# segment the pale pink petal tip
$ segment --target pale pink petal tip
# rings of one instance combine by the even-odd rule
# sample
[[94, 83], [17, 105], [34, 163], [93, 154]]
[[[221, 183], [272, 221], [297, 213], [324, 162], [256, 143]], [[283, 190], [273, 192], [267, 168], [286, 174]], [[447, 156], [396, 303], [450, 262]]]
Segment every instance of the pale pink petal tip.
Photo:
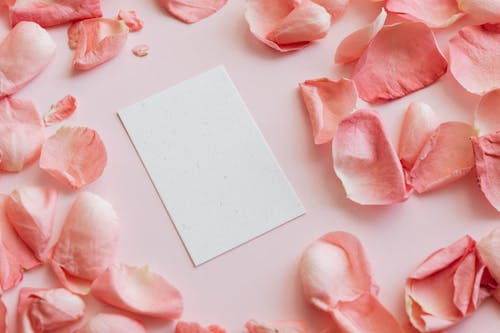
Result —
[[500, 88], [500, 61], [498, 61], [500, 53], [500, 29], [491, 28], [487, 25], [481, 26], [471, 26], [465, 27], [459, 31], [457, 35], [452, 38], [449, 43], [450, 71], [457, 81], [468, 91], [472, 93], [482, 95], [492, 90]]
[[482, 97], [480, 102], [475, 112], [475, 126], [478, 131], [480, 135], [484, 135], [495, 132], [500, 131], [500, 89], [495, 89], [497, 90], [493, 90]]
[[313, 132], [314, 140], [315, 144], [321, 144], [329, 142], [333, 139], [336, 129], [340, 121], [354, 110], [357, 98], [357, 93], [353, 81], [346, 79], [342, 79], [338, 81], [332, 81], [326, 78], [314, 80], [307, 80], [299, 85], [303, 101], [308, 112]]
[[47, 1], [41, 0], [25, 0], [21, 1], [15, 1], [10, 8], [10, 17], [11, 25], [13, 26], [22, 21], [32, 21], [37, 23], [44, 27], [49, 27], [74, 21], [102, 16], [101, 5], [101, 0], [82, 0], [78, 1], [56, 0]]
[[188, 24], [195, 23], [212, 15], [220, 10], [227, 2], [227, 0], [161, 0], [162, 4], [169, 13], [176, 18], [181, 21]]
[[113, 263], [118, 243], [119, 233], [119, 223], [117, 215], [110, 204], [98, 196], [87, 191], [79, 194], [70, 209], [64, 223], [60, 237], [54, 249], [51, 265], [60, 282], [68, 289], [77, 293], [84, 294], [90, 292], [90, 284]]
[[493, 207], [500, 212], [500, 131], [477, 138], [472, 136], [472, 143], [475, 159], [475, 164], [478, 181], [480, 187], [485, 196]]
[[245, 17], [251, 32], [256, 38], [268, 46], [281, 52], [291, 51], [300, 49], [306, 46], [315, 40], [325, 37], [328, 32], [331, 22], [331, 17], [325, 8], [309, 0], [297, 1], [268, 0], [270, 1], [248, 0]]
[[303, 322], [299, 321], [275, 321], [271, 323], [258, 322], [254, 320], [250, 320], [244, 325], [248, 333], [273, 333], [277, 332], [282, 333], [306, 333], [308, 332]]
[[405, 115], [400, 136], [398, 154], [402, 164], [405, 170], [411, 170], [422, 149], [429, 139], [434, 131], [439, 125], [439, 121], [434, 111], [427, 104], [413, 102], [409, 105]]
[[11, 98], [7, 97], [0, 100], [0, 171], [17, 172], [21, 171], [24, 167], [33, 162], [39, 157], [42, 146], [45, 140], [45, 135], [43, 121], [35, 105], [30, 101]]
[[477, 19], [481, 19], [483, 23], [493, 22], [500, 22], [500, 2], [495, 0], [457, 0], [460, 10], [469, 15]]
[[110, 267], [93, 282], [91, 291], [92, 295], [99, 300], [105, 303], [130, 312], [147, 316], [169, 319], [176, 319], [180, 317], [183, 311], [183, 298], [179, 291], [160, 275], [151, 271], [147, 267], [141, 268], [128, 266], [123, 265], [114, 265]]
[[432, 28], [443, 28], [452, 24], [464, 15], [459, 9], [456, 0], [387, 0], [385, 7], [386, 7], [387, 11], [399, 14], [407, 19], [422, 22]]
[[379, 102], [391, 100], [402, 97], [432, 84], [447, 71], [447, 62], [438, 48], [433, 32], [424, 23], [414, 22], [406, 22], [388, 26], [384, 26], [365, 49], [354, 70], [353, 77], [360, 97], [368, 102]]
[[459, 122], [447, 122], [442, 124], [433, 132], [425, 145], [422, 149], [414, 165], [409, 174], [408, 179], [409, 184], [419, 193], [426, 192], [453, 182], [469, 173], [474, 166], [474, 156], [470, 138], [475, 135], [475, 130], [471, 125]]
[[44, 120], [45, 126], [49, 126], [62, 121], [69, 117], [73, 114], [77, 107], [77, 101], [75, 97], [71, 95], [66, 95], [54, 105], [52, 105], [50, 109], [44, 116]]
[[333, 140], [332, 151], [335, 171], [342, 183], [348, 198], [357, 203], [367, 205], [384, 205], [396, 203], [406, 200], [409, 194], [405, 182], [405, 176], [399, 159], [385, 132], [382, 122], [377, 112], [369, 110], [358, 110], [343, 120], [338, 127]]
[[80, 70], [89, 70], [114, 58], [121, 52], [126, 42], [129, 30], [124, 21], [104, 18], [96, 18], [80, 21], [75, 23], [69, 28], [68, 33], [69, 44], [70, 48], [75, 50], [73, 58], [73, 68]]
[[107, 153], [104, 145], [98, 133], [94, 130], [82, 127], [61, 127], [54, 135], [47, 139], [43, 146], [40, 158], [40, 168], [48, 173], [62, 183], [73, 189], [77, 189], [98, 179], [101, 175], [107, 163]]
[[497, 281], [498, 287], [497, 289], [500, 289], [500, 228], [497, 228], [492, 231], [485, 237], [478, 242], [477, 247], [479, 253], [481, 258], [484, 262], [489, 271], [493, 278]]
[[195, 322], [188, 322], [180, 321], [176, 323], [175, 333], [226, 333], [226, 330], [217, 325], [212, 325], [205, 327], [204, 327], [199, 324]]
[[136, 11], [132, 10], [120, 10], [118, 16], [116, 17], [120, 20], [123, 20], [129, 29], [130, 32], [135, 32], [141, 30], [143, 27], [143, 21], [138, 18], [137, 15]]
[[341, 64], [352, 62], [360, 58], [363, 52], [371, 41], [383, 27], [385, 23], [387, 15], [387, 12], [382, 8], [379, 14], [372, 23], [356, 31], [349, 35], [343, 40], [341, 42], [337, 48], [335, 56], [335, 62]]
[[142, 44], [135, 46], [132, 50], [133, 54], [138, 57], [143, 57], [148, 55], [149, 53], [150, 48], [149, 45], [143, 44]]
[[114, 314], [98, 314], [87, 322], [82, 328], [77, 329], [74, 333], [112, 333], [116, 332], [125, 333], [147, 333], [143, 325], [137, 321], [122, 315]]
[[85, 304], [81, 298], [62, 288], [56, 289], [40, 289], [24, 288], [20, 290], [17, 311], [19, 319], [19, 325], [21, 325], [21, 331], [26, 333], [33, 332], [44, 332], [53, 330], [63, 328], [78, 321], [83, 317], [85, 309]]

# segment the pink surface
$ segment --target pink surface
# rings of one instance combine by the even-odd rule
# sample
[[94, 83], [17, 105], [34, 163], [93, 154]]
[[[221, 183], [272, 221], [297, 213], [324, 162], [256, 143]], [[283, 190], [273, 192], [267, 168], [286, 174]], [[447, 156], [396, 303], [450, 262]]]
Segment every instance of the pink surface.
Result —
[[[116, 59], [86, 73], [73, 73], [71, 67], [72, 52], [66, 45], [66, 26], [49, 29], [58, 47], [55, 59], [44, 72], [16, 96], [34, 99], [43, 113], [63, 95], [71, 93], [79, 100], [79, 109], [63, 124], [74, 126], [88, 126], [99, 131], [107, 147], [109, 162], [101, 179], [86, 187], [111, 202], [122, 220], [123, 230], [118, 259], [132, 265], [149, 265], [180, 289], [186, 299], [183, 320], [220, 324], [232, 332], [242, 333], [244, 322], [252, 318], [259, 320], [306, 319], [314, 333], [327, 325], [328, 317], [307, 304], [302, 294], [298, 277], [298, 262], [307, 245], [328, 231], [345, 230], [355, 234], [363, 243], [372, 264], [374, 276], [380, 286], [380, 301], [404, 322], [404, 280], [430, 253], [453, 242], [467, 233], [478, 239], [498, 225], [499, 216], [480, 192], [473, 173], [458, 182], [428, 194], [411, 196], [406, 203], [380, 208], [362, 207], [347, 200], [340, 182], [333, 174], [330, 145], [314, 146], [309, 121], [297, 89], [298, 82], [325, 76], [335, 79], [351, 74], [352, 68], [332, 65], [335, 48], [346, 35], [371, 21], [378, 14], [380, 5], [362, 0], [353, 0], [345, 15], [333, 25], [328, 37], [298, 52], [283, 55], [262, 44], [251, 35], [243, 16], [244, 1], [231, 1], [218, 13], [194, 25], [186, 25], [172, 18], [153, 0], [142, 1], [124, 0], [119, 2], [103, 1], [104, 17], [114, 17], [120, 9], [134, 9], [144, 21], [144, 29], [130, 35], [124, 50]], [[211, 68], [219, 64], [224, 64], [307, 210], [306, 215], [255, 240], [195, 269], [145, 171], [115, 113], [126, 106]], [[472, 123], [474, 110], [479, 98], [466, 92], [448, 73], [432, 86], [392, 102], [373, 107], [380, 111], [393, 144], [397, 143], [400, 128], [406, 108], [411, 101], [421, 101], [430, 105], [443, 121], [463, 121]], [[60, 224], [76, 194], [49, 177], [34, 164], [19, 174], [0, 174], [0, 192], [7, 193], [21, 185], [52, 185], [62, 193], [55, 221]], [[488, 299], [475, 315], [449, 331], [455, 333], [497, 333], [500, 322], [500, 305]], [[18, 292], [21, 287], [55, 287], [60, 285], [46, 266], [27, 273], [22, 284], [2, 297], [10, 309], [9, 318], [11, 324]], [[149, 333], [172, 332], [172, 323], [135, 317], [144, 321]], [[442, 49], [447, 52], [446, 42], [456, 30], [470, 22], [462, 19], [449, 29], [436, 32]], [[148, 43], [152, 49], [147, 57], [137, 58], [130, 51], [136, 44]], [[89, 296], [89, 315], [100, 310], [119, 312], [100, 304]], [[8, 20], [2, 12], [2, 37], [8, 29]], [[57, 125], [48, 128], [47, 135], [57, 131]], [[369, 107], [360, 100], [358, 108]]]

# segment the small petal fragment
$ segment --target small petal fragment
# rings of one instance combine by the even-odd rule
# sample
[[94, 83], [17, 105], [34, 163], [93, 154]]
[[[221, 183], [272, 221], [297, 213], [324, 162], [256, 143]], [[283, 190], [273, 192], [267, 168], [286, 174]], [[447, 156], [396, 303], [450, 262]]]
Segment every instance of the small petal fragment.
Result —
[[480, 188], [488, 200], [495, 209], [500, 212], [500, 131], [477, 138], [472, 136], [472, 142], [475, 160], [476, 171]]
[[408, 181], [411, 186], [419, 193], [423, 193], [437, 188], [453, 182], [469, 173], [474, 166], [474, 156], [470, 138], [475, 135], [475, 130], [471, 125], [459, 122], [447, 122], [440, 125], [433, 133], [423, 148], [412, 169], [409, 174]]
[[129, 29], [130, 32], [135, 32], [141, 30], [143, 27], [143, 21], [138, 18], [137, 15], [136, 11], [132, 10], [120, 10], [118, 16], [116, 17], [120, 20], [123, 20]]
[[452, 38], [449, 43], [450, 71], [457, 81], [468, 91], [472, 93], [482, 95], [492, 90], [500, 88], [500, 29], [492, 29], [486, 25], [482, 26], [471, 26], [465, 27], [459, 31], [457, 35]]
[[99, 300], [105, 303], [130, 312], [147, 316], [168, 319], [176, 319], [180, 317], [183, 311], [183, 300], [179, 291], [168, 282], [159, 274], [149, 271], [147, 267], [139, 268], [129, 266], [123, 265], [114, 265], [110, 267], [93, 282], [91, 291], [92, 295]]
[[500, 22], [500, 2], [493, 0], [457, 0], [459, 9], [464, 12], [477, 19], [481, 19], [484, 22]]
[[166, 10], [173, 16], [183, 22], [188, 24], [195, 23], [208, 17], [219, 11], [223, 7], [227, 4], [227, 0], [161, 0], [162, 3]]
[[68, 33], [69, 44], [70, 48], [75, 50], [73, 61], [73, 67], [77, 70], [89, 70], [114, 58], [119, 54], [125, 45], [129, 30], [124, 21], [104, 18], [97, 18], [76, 22], [69, 28]]
[[75, 333], [113, 333], [117, 332], [130, 333], [146, 333], [144, 326], [140, 323], [132, 319], [122, 315], [112, 314], [98, 314], [85, 324], [85, 326], [76, 330]]
[[432, 28], [443, 28], [452, 24], [464, 14], [458, 9], [457, 0], [388, 0], [385, 6], [388, 11], [399, 14], [407, 19], [422, 22]]
[[381, 102], [398, 98], [428, 86], [445, 74], [447, 67], [447, 62], [439, 50], [433, 33], [425, 24], [417, 22], [405, 22], [383, 27], [370, 43], [359, 60], [354, 70], [353, 80], [356, 84], [360, 97], [368, 102]]
[[94, 130], [82, 127], [61, 127], [54, 135], [47, 139], [43, 146], [40, 158], [40, 168], [47, 172], [57, 180], [73, 189], [77, 189], [98, 179], [101, 175], [107, 163], [107, 153], [104, 145], [98, 133]]
[[77, 101], [75, 97], [71, 95], [67, 95], [60, 100], [54, 105], [52, 105], [49, 111], [44, 116], [44, 120], [45, 126], [49, 126], [62, 121], [69, 117], [73, 114], [77, 107]]
[[200, 324], [193, 322], [186, 322], [180, 321], [176, 323], [175, 333], [226, 333], [226, 330], [216, 325], [211, 325], [205, 328], [200, 325]]
[[496, 289], [500, 291], [500, 228], [496, 228], [485, 237], [479, 241], [477, 245], [477, 249], [488, 270], [492, 276], [497, 282], [499, 284], [499, 288]]
[[369, 205], [385, 205], [404, 201], [408, 196], [403, 170], [398, 157], [386, 134], [381, 120], [377, 112], [369, 110], [360, 110], [355, 112], [341, 122], [338, 127], [332, 145], [334, 165], [334, 170], [342, 182], [348, 198], [360, 204]]
[[39, 157], [42, 146], [45, 140], [45, 135], [43, 121], [35, 105], [30, 101], [11, 98], [7, 97], [0, 100], [0, 170], [11, 172], [19, 172], [27, 165], [33, 162]]
[[145, 44], [135, 46], [132, 50], [133, 54], [139, 57], [143, 57], [148, 55], [150, 47], [149, 46]]
[[306, 329], [304, 324], [300, 321], [277, 321], [272, 323], [268, 323], [258, 322], [254, 320], [250, 320], [244, 325], [248, 333], [277, 333], [275, 332], [284, 333], [307, 333], [307, 329]]
[[0, 45], [0, 98], [13, 94], [20, 90], [44, 70], [53, 58], [56, 49], [56, 45], [48, 32], [37, 24], [32, 22], [19, 22], [9, 33]]
[[475, 112], [475, 126], [478, 131], [480, 135], [484, 135], [495, 132], [500, 131], [500, 89], [495, 89], [483, 96]]
[[342, 79], [338, 81], [332, 81], [326, 78], [320, 79], [308, 80], [300, 84], [300, 89], [303, 100], [308, 112], [312, 127], [315, 144], [321, 144], [329, 142], [333, 139], [335, 132], [340, 121], [351, 113], [356, 105], [357, 95], [356, 89], [353, 82], [347, 79]]

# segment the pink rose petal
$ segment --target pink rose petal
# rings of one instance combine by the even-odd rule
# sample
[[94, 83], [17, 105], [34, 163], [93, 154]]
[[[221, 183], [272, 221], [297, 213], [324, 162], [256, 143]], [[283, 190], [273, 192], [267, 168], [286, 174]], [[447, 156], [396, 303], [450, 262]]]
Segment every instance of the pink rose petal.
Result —
[[307, 329], [305, 327], [304, 323], [300, 321], [277, 321], [270, 323], [257, 322], [253, 320], [249, 320], [245, 325], [245, 327], [248, 333], [277, 333], [275, 332], [284, 333], [307, 333]]
[[352, 33], [342, 40], [337, 48], [335, 56], [335, 62], [340, 64], [349, 63], [359, 59], [370, 42], [384, 26], [387, 16], [387, 12], [382, 8], [380, 13], [372, 23]]
[[338, 81], [332, 81], [326, 78], [309, 80], [299, 84], [302, 97], [310, 118], [315, 144], [321, 144], [329, 142], [332, 140], [338, 125], [340, 121], [354, 110], [357, 98], [357, 93], [353, 81], [346, 79], [342, 79]]
[[76, 22], [69, 28], [68, 33], [69, 44], [70, 48], [75, 50], [73, 61], [73, 68], [80, 70], [89, 70], [114, 58], [119, 54], [125, 45], [129, 30], [124, 21], [104, 18], [97, 18]]
[[485, 196], [494, 208], [500, 212], [500, 131], [477, 138], [473, 136], [472, 142], [475, 160], [476, 171], [480, 187]]
[[226, 330], [216, 325], [211, 325], [205, 328], [200, 325], [200, 324], [193, 322], [186, 322], [180, 321], [176, 323], [175, 333], [226, 333]]
[[117, 17], [119, 20], [123, 20], [129, 29], [130, 32], [135, 32], [141, 30], [143, 27], [143, 21], [138, 18], [137, 15], [136, 11], [132, 10], [120, 10]]
[[[497, 228], [492, 231], [485, 237], [479, 241], [477, 245], [477, 249], [482, 260], [485, 264], [489, 272], [499, 285], [500, 286], [500, 228]], [[500, 290], [500, 287], [496, 291]]]
[[314, 2], [319, 5], [323, 7], [329, 12], [331, 16], [333, 21], [335, 21], [341, 17], [345, 12], [350, 2], [350, 0], [311, 0]]
[[476, 135], [473, 127], [467, 124], [459, 122], [447, 122], [440, 125], [432, 134], [430, 138], [422, 149], [418, 158], [409, 174], [408, 181], [411, 186], [419, 193], [426, 192], [453, 182], [469, 173], [474, 166], [474, 156], [472, 146], [470, 142], [470, 137]]
[[11, 98], [7, 97], [0, 100], [0, 171], [19, 172], [27, 165], [33, 162], [39, 157], [42, 146], [45, 140], [45, 135], [43, 121], [35, 105], [30, 101]]
[[176, 319], [180, 317], [183, 311], [183, 298], [179, 291], [160, 275], [151, 271], [147, 267], [141, 268], [134, 267], [123, 265], [114, 265], [110, 267], [93, 282], [91, 290], [92, 295], [97, 299], [105, 303], [130, 312], [147, 316], [168, 319]]
[[500, 22], [500, 2], [495, 0], [457, 0], [460, 10], [469, 15], [477, 19], [481, 19], [484, 22]]
[[338, 127], [332, 145], [334, 165], [334, 170], [341, 181], [349, 199], [360, 204], [369, 205], [383, 205], [395, 203], [406, 200], [409, 194], [406, 187], [404, 173], [398, 157], [385, 132], [381, 119], [375, 111], [367, 110], [360, 110], [355, 112], [341, 122]]
[[73, 114], [77, 107], [77, 101], [75, 97], [71, 95], [66, 95], [54, 105], [52, 105], [49, 111], [44, 116], [44, 120], [45, 126], [49, 126], [62, 121], [69, 117]]
[[40, 168], [48, 173], [62, 183], [73, 189], [77, 189], [98, 179], [101, 175], [107, 163], [107, 154], [106, 149], [98, 133], [94, 130], [82, 127], [61, 127], [54, 135], [47, 139], [43, 146], [40, 158]]
[[148, 55], [149, 53], [149, 49], [150, 49], [149, 45], [143, 44], [142, 44], [135, 46], [132, 50], [133, 54], [139, 57], [143, 57]]
[[368, 102], [378, 102], [396, 99], [428, 86], [433, 83], [446, 72], [447, 62], [439, 50], [433, 33], [425, 24], [417, 22], [407, 22], [383, 27], [366, 48], [354, 69], [353, 80], [356, 84], [360, 98]]
[[496, 30], [487, 26], [468, 26], [460, 30], [457, 35], [452, 38], [449, 43], [450, 71], [457, 81], [467, 90], [472, 93], [482, 95], [492, 90], [500, 88], [500, 29]]
[[98, 314], [90, 320], [81, 328], [77, 329], [74, 333], [133, 333], [146, 333], [144, 326], [140, 323], [132, 319], [122, 315], [112, 314]]
[[6, 333], [7, 327], [6, 323], [7, 309], [1, 299], [0, 300], [0, 333]]
[[54, 228], [54, 217], [58, 194], [54, 189], [44, 187], [30, 186], [26, 186], [18, 189], [12, 192], [7, 198], [5, 205], [5, 213], [10, 223], [20, 237], [33, 252], [40, 261], [45, 261], [48, 257], [53, 246]]
[[[3, 243], [3, 238], [1, 243], [0, 241], [0, 295], [2, 295], [4, 291], [6, 291], [14, 287], [19, 284], [23, 277], [23, 270], [20, 263], [15, 256], [15, 253], [11, 253], [7, 247]], [[2, 238], [5, 237], [2, 233]], [[2, 219], [0, 216], [0, 220]]]
[[56, 45], [48, 32], [37, 24], [32, 22], [20, 22], [7, 35], [0, 45], [0, 98], [13, 94], [20, 90], [44, 70], [53, 58], [56, 49]]
[[406, 170], [411, 170], [421, 151], [431, 136], [434, 131], [439, 125], [439, 121], [435, 113], [428, 104], [411, 102], [407, 110], [403, 123], [400, 136], [398, 154], [402, 164]]
[[195, 23], [212, 15], [220, 10], [227, 2], [227, 0], [161, 0], [161, 2], [167, 11], [173, 16], [181, 21], [189, 24], [191, 23]]
[[54, 249], [51, 265], [60, 282], [68, 289], [74, 292], [84, 294], [90, 292], [90, 283], [100, 275], [113, 263], [119, 236], [119, 224], [117, 215], [110, 204], [98, 196], [88, 192], [83, 192], [78, 195], [67, 216], [59, 239]]
[[75, 0], [71, 1], [63, 0], [53, 0], [49, 1], [37, 0], [17, 0], [10, 8], [10, 17], [11, 25], [13, 26], [22, 21], [32, 21], [37, 23], [44, 27], [49, 27], [74, 21], [102, 16], [101, 5], [101, 0]]
[[386, 7], [387, 11], [399, 14], [407, 19], [422, 22], [432, 28], [441, 28], [446, 27], [454, 23], [458, 19], [464, 15], [459, 9], [457, 4], [457, 0], [387, 0], [385, 7]]
[[483, 135], [500, 131], [500, 89], [495, 89], [483, 96], [475, 112], [475, 126], [481, 135]]

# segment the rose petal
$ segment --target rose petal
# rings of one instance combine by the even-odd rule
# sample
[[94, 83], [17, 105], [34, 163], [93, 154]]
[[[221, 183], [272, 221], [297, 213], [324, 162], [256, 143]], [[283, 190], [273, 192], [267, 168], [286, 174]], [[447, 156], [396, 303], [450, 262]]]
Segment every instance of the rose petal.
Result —
[[422, 22], [432, 28], [442, 28], [450, 25], [463, 16], [457, 5], [457, 0], [388, 0], [385, 6], [388, 11], [399, 14], [405, 18], [410, 20]]
[[80, 70], [89, 70], [112, 59], [118, 55], [125, 45], [129, 31], [127, 26], [124, 21], [104, 18], [97, 18], [76, 22], [68, 30], [69, 47], [75, 50], [73, 61], [73, 68]]
[[248, 333], [277, 333], [275, 332], [284, 333], [306, 333], [307, 331], [303, 322], [299, 321], [276, 321], [272, 323], [267, 323], [257, 322], [253, 320], [249, 320], [245, 325], [245, 327]]
[[[68, 213], [59, 239], [54, 249], [51, 265], [60, 281], [66, 288], [77, 293], [86, 293], [90, 291], [84, 289], [85, 285], [89, 289], [90, 283], [100, 275], [112, 264], [117, 247], [119, 232], [119, 224], [117, 215], [110, 204], [98, 196], [87, 191], [79, 194]], [[71, 282], [81, 282], [79, 286]]]
[[365, 110], [358, 110], [343, 120], [339, 125], [333, 141], [333, 156], [335, 172], [342, 182], [348, 198], [360, 204], [371, 205], [385, 205], [404, 201], [408, 197], [403, 170], [400, 161], [385, 132], [380, 117], [375, 111]]
[[338, 81], [332, 81], [326, 78], [309, 80], [299, 84], [302, 97], [309, 115], [312, 127], [315, 144], [321, 144], [329, 142], [333, 139], [335, 132], [340, 121], [354, 110], [357, 98], [356, 88], [351, 80], [346, 79], [342, 79]]
[[173, 16], [181, 21], [189, 24], [197, 22], [207, 17], [212, 15], [220, 10], [227, 2], [227, 0], [161, 0], [162, 3], [166, 10]]
[[135, 46], [132, 50], [133, 54], [139, 57], [143, 57], [148, 55], [149, 53], [149, 49], [150, 49], [149, 45], [143, 44], [142, 44]]
[[132, 319], [122, 315], [112, 314], [98, 314], [89, 321], [81, 328], [77, 329], [74, 333], [112, 333], [116, 332], [131, 333], [146, 333], [144, 326], [140, 323]]
[[331, 16], [333, 21], [335, 21], [341, 17], [345, 12], [350, 2], [350, 0], [311, 0], [314, 2], [323, 7], [329, 12]]
[[385, 23], [387, 15], [387, 12], [382, 8], [379, 14], [372, 23], [352, 33], [342, 40], [337, 48], [335, 56], [335, 62], [342, 64], [352, 62], [360, 58], [363, 52], [371, 41], [383, 27]]
[[19, 284], [23, 277], [22, 268], [19, 263], [13, 255], [0, 243], [0, 296], [3, 292], [12, 288]]
[[[485, 237], [479, 241], [477, 245], [477, 249], [480, 255], [481, 259], [485, 264], [489, 272], [499, 285], [500, 283], [500, 228], [497, 228], [492, 231]], [[500, 288], [496, 289], [500, 290]]]
[[42, 72], [52, 59], [55, 53], [56, 45], [48, 32], [37, 24], [32, 22], [20, 22], [7, 35], [0, 45], [0, 98], [16, 93]]
[[500, 2], [493, 0], [457, 0], [459, 9], [475, 18], [483, 20], [483, 22], [500, 22]]
[[7, 97], [0, 100], [0, 170], [12, 172], [19, 172], [27, 165], [33, 162], [39, 157], [42, 145], [45, 140], [44, 128], [42, 119], [35, 105], [30, 101], [11, 98]]
[[370, 43], [356, 65], [353, 75], [353, 80], [356, 84], [360, 97], [369, 102], [377, 102], [395, 99], [406, 95], [430, 85], [445, 73], [447, 68], [447, 62], [439, 50], [433, 33], [425, 24], [417, 22], [407, 22], [383, 27]]
[[7, 328], [6, 322], [7, 310], [7, 309], [1, 299], [0, 300], [0, 331], [1, 333], [5, 333]]
[[130, 32], [135, 32], [141, 30], [143, 27], [143, 21], [138, 18], [137, 15], [136, 11], [132, 10], [120, 10], [117, 17], [119, 20], [123, 20], [129, 29]]
[[500, 131], [477, 138], [475, 137], [471, 138], [475, 159], [476, 171], [480, 187], [485, 196], [495, 209], [500, 212]]
[[62, 121], [69, 117], [73, 114], [77, 107], [77, 101], [75, 97], [71, 95], [66, 95], [54, 105], [52, 105], [49, 111], [44, 116], [44, 120], [45, 126], [49, 126]]
[[200, 324], [193, 322], [186, 322], [180, 321], [176, 323], [175, 333], [226, 333], [226, 330], [216, 325], [211, 325], [206, 328], [202, 327]]
[[124, 265], [113, 265], [97, 278], [92, 285], [91, 293], [94, 297], [103, 302], [133, 313], [154, 317], [169, 319], [176, 319], [181, 316], [183, 309], [183, 300], [179, 291], [168, 282], [159, 274], [149, 271], [146, 267], [142, 268], [138, 268]]
[[411, 170], [422, 149], [429, 139], [434, 131], [439, 125], [439, 120], [431, 107], [426, 104], [412, 102], [407, 109], [400, 134], [398, 155], [404, 168], [407, 170]]
[[457, 122], [447, 122], [442, 124], [435, 130], [426, 144], [422, 149], [418, 158], [409, 174], [408, 181], [411, 186], [419, 193], [426, 192], [448, 184], [453, 182], [469, 173], [474, 166], [474, 155], [470, 141], [470, 137], [476, 135], [473, 127], [468, 124]]
[[475, 112], [475, 126], [478, 130], [481, 135], [483, 135], [500, 131], [500, 89], [495, 89], [497, 90], [493, 90], [482, 97], [480, 102]]
[[49, 27], [74, 21], [102, 16], [101, 5], [101, 0], [78, 0], [74, 1], [60, 0], [42, 1], [44, 0], [17, 0], [10, 8], [10, 17], [11, 25], [13, 26], [22, 21], [32, 21], [37, 23], [44, 27]]
[[40, 168], [48, 173], [62, 183], [73, 189], [77, 189], [98, 179], [101, 175], [107, 163], [107, 154], [106, 149], [98, 133], [94, 130], [82, 127], [61, 127], [54, 135], [47, 139], [43, 146], [40, 158]]
[[482, 95], [492, 90], [500, 88], [500, 30], [496, 31], [485, 26], [468, 26], [460, 30], [457, 35], [452, 38], [449, 43], [450, 71], [457, 81], [467, 90], [472, 93]]

